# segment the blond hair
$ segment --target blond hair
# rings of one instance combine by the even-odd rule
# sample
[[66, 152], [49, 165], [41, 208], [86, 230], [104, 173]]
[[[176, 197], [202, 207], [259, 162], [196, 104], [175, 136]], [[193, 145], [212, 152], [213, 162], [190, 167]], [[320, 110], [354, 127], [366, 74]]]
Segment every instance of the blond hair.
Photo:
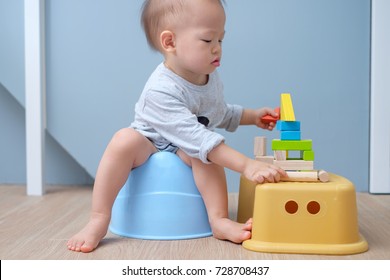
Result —
[[[150, 47], [155, 50], [160, 51], [160, 44], [159, 39], [161, 32], [172, 27], [172, 26], [176, 21], [183, 14], [185, 3], [188, 1], [194, 1], [192, 0], [145, 0], [142, 6], [141, 11], [141, 25], [145, 33], [147, 41]], [[221, 5], [225, 2], [222, 0], [218, 0]]]

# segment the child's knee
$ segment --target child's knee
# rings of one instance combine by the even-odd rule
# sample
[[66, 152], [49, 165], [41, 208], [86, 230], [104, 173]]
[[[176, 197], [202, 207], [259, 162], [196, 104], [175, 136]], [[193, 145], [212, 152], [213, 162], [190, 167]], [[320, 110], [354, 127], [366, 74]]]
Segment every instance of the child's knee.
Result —
[[117, 147], [123, 150], [136, 147], [143, 144], [143, 142], [146, 138], [141, 134], [132, 128], [122, 128], [114, 134], [114, 135], [111, 142]]
[[132, 132], [129, 128], [122, 128], [116, 132], [112, 138], [112, 141], [115, 142], [121, 143], [122, 142], [127, 142], [131, 136]]

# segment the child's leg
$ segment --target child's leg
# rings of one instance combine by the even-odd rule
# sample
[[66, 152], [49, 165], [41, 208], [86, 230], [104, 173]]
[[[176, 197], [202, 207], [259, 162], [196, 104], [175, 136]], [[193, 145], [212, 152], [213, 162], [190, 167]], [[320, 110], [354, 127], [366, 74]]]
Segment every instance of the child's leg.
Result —
[[250, 238], [251, 234], [252, 224], [250, 219], [246, 224], [240, 224], [229, 219], [228, 214], [228, 199], [226, 179], [224, 168], [215, 164], [205, 164], [198, 159], [192, 158], [188, 156], [179, 149], [178, 154], [184, 162], [192, 167], [195, 182], [200, 193], [204, 201], [213, 233], [214, 237], [224, 240], [229, 240], [236, 243], [240, 243]]
[[89, 252], [95, 249], [101, 240], [106, 235], [111, 216], [111, 212], [114, 201], [119, 191], [126, 181], [132, 168], [142, 165], [156, 149], [148, 139], [133, 129], [129, 128], [125, 128], [116, 133], [108, 145], [100, 162], [96, 176], [93, 190], [91, 215], [88, 224], [68, 241], [67, 245], [70, 250], [76, 251]]

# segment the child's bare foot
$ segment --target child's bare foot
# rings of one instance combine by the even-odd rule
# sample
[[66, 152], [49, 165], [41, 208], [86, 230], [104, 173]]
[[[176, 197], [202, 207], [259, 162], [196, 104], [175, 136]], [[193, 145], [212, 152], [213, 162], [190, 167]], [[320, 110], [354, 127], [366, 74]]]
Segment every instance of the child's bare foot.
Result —
[[110, 219], [109, 217], [101, 215], [94, 215], [83, 229], [71, 238], [67, 243], [68, 249], [74, 251], [87, 253], [92, 251], [98, 246], [99, 242], [103, 239], [107, 232], [108, 226]]
[[251, 238], [252, 223], [252, 219], [250, 219], [244, 224], [238, 223], [231, 220], [227, 218], [220, 218], [212, 221], [211, 225], [214, 237], [218, 239], [231, 241], [235, 243], [240, 243]]

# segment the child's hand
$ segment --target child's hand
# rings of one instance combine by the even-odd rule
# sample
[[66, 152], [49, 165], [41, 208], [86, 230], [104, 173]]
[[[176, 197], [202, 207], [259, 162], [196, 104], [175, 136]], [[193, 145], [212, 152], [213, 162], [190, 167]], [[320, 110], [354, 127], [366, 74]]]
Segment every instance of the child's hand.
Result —
[[279, 118], [278, 112], [277, 114], [274, 109], [266, 107], [264, 108], [263, 108], [255, 110], [256, 118], [256, 120], [255, 125], [261, 128], [270, 130], [271, 131], [273, 130], [276, 124], [277, 123], [273, 121], [269, 122], [266, 122], [261, 119], [263, 117], [269, 115], [275, 118]]
[[281, 181], [282, 177], [283, 178], [289, 177], [288, 176], [284, 170], [276, 166], [268, 164], [258, 161], [250, 159], [247, 164], [244, 170], [243, 175], [248, 179], [255, 182], [262, 183], [266, 183], [268, 182], [273, 183]]

